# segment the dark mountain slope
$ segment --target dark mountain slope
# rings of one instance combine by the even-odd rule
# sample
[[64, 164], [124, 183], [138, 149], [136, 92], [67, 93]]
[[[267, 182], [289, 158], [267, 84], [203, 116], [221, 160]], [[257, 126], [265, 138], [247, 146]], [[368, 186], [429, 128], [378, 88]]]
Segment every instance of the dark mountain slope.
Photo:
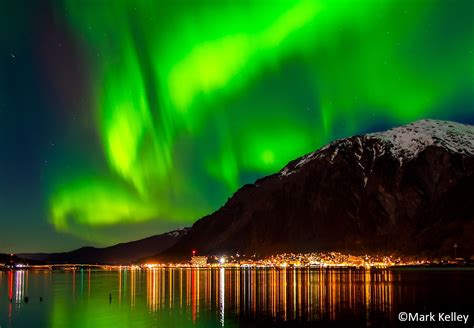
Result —
[[269, 176], [243, 187], [219, 210], [195, 223], [188, 234], [175, 245], [155, 258], [159, 260], [187, 258], [192, 249], [197, 249], [201, 254], [240, 253], [261, 255], [285, 251], [309, 251], [336, 250], [354, 252], [366, 252], [439, 255], [452, 255], [454, 243], [458, 244], [458, 254], [469, 255], [474, 254], [474, 160], [474, 127], [457, 123], [431, 120], [423, 120], [384, 132], [338, 140], [319, 150], [291, 162], [277, 174]]
[[168, 248], [173, 245], [188, 232], [188, 228], [172, 231], [167, 233], [146, 238], [141, 240], [118, 244], [113, 246], [103, 248], [87, 247], [83, 247], [70, 252], [45, 254], [46, 253], [18, 254], [18, 256], [27, 259], [32, 259], [41, 260], [50, 263], [66, 263], [93, 264], [97, 263], [102, 264], [129, 264], [142, 258], [151, 256]]

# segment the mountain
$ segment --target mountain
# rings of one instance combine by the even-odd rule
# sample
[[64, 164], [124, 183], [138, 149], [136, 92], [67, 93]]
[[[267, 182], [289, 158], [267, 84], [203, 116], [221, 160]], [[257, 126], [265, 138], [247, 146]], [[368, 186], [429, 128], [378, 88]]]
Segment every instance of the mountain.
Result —
[[242, 187], [216, 212], [197, 221], [180, 241], [154, 259], [159, 260], [188, 258], [193, 248], [201, 254], [255, 254], [263, 255], [287, 251], [343, 251], [355, 253], [385, 253], [437, 256], [453, 256], [455, 244], [457, 255], [471, 256], [474, 252], [474, 192], [474, 127], [453, 122], [433, 120], [422, 120], [383, 132], [356, 136], [335, 141], [316, 151], [290, 162], [279, 172]]
[[0, 253], [0, 268], [1, 270], [4, 266], [8, 266], [22, 264], [44, 264], [40, 261], [33, 260], [29, 260], [22, 258], [18, 257], [17, 255], [11, 254], [6, 254]]
[[70, 252], [56, 253], [29, 253], [18, 254], [19, 257], [26, 259], [40, 260], [49, 263], [56, 263], [99, 264], [130, 264], [142, 258], [149, 257], [165, 250], [173, 245], [188, 232], [189, 228], [183, 228], [181, 229], [135, 241], [125, 243], [121, 243], [113, 246], [103, 248], [87, 247], [83, 247]]

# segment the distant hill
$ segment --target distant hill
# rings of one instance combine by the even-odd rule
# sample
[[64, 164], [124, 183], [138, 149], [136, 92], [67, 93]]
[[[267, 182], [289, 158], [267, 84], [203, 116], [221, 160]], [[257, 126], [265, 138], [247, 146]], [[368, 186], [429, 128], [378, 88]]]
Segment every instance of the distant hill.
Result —
[[161, 252], [172, 246], [184, 236], [188, 232], [189, 228], [183, 228], [181, 229], [131, 242], [122, 243], [112, 246], [103, 248], [87, 247], [83, 247], [70, 252], [56, 253], [28, 253], [16, 254], [23, 259], [30, 259], [43, 261], [47, 263], [54, 263], [59, 264], [66, 263], [89, 264], [130, 264], [142, 258], [148, 257]]
[[291, 162], [278, 173], [244, 186], [233, 195], [222, 208], [196, 222], [185, 237], [173, 246], [153, 259], [160, 260], [189, 258], [190, 251], [195, 249], [201, 254], [258, 254], [262, 255], [287, 251], [346, 251], [356, 253], [384, 253], [442, 255], [453, 256], [455, 246], [457, 254], [468, 257], [474, 254], [474, 203], [473, 199], [474, 181], [474, 127], [453, 122], [430, 120], [422, 120], [384, 132], [351, 137], [335, 141], [324, 147]]
[[1, 269], [1, 265], [21, 264], [44, 264], [40, 261], [34, 260], [30, 260], [18, 257], [17, 255], [6, 254], [0, 253], [0, 267]]

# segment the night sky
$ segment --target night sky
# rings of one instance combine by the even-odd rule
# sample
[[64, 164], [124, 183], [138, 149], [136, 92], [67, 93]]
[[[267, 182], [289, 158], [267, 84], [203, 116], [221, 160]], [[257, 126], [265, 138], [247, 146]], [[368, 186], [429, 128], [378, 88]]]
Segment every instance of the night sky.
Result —
[[244, 1], [144, 1], [136, 0], [82, 1], [0, 1], [0, 252], [41, 251], [62, 251], [85, 245], [106, 245], [140, 238], [191, 224], [198, 218], [215, 210], [242, 185], [279, 170], [288, 162], [337, 138], [384, 129], [422, 118], [446, 119], [474, 124], [474, 1], [380, 0]]

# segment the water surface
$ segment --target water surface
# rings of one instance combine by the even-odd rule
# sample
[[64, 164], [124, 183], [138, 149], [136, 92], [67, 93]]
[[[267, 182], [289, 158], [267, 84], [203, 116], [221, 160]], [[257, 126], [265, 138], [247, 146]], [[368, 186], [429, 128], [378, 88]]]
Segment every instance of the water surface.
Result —
[[[311, 326], [386, 327], [399, 326], [398, 312], [445, 312], [472, 313], [474, 308], [474, 271], [470, 269], [397, 269], [375, 270], [337, 269], [218, 269], [168, 269], [122, 270], [28, 271], [0, 272], [0, 328], [11, 327], [255, 327], [267, 326]], [[406, 323], [407, 328], [417, 326]]]

